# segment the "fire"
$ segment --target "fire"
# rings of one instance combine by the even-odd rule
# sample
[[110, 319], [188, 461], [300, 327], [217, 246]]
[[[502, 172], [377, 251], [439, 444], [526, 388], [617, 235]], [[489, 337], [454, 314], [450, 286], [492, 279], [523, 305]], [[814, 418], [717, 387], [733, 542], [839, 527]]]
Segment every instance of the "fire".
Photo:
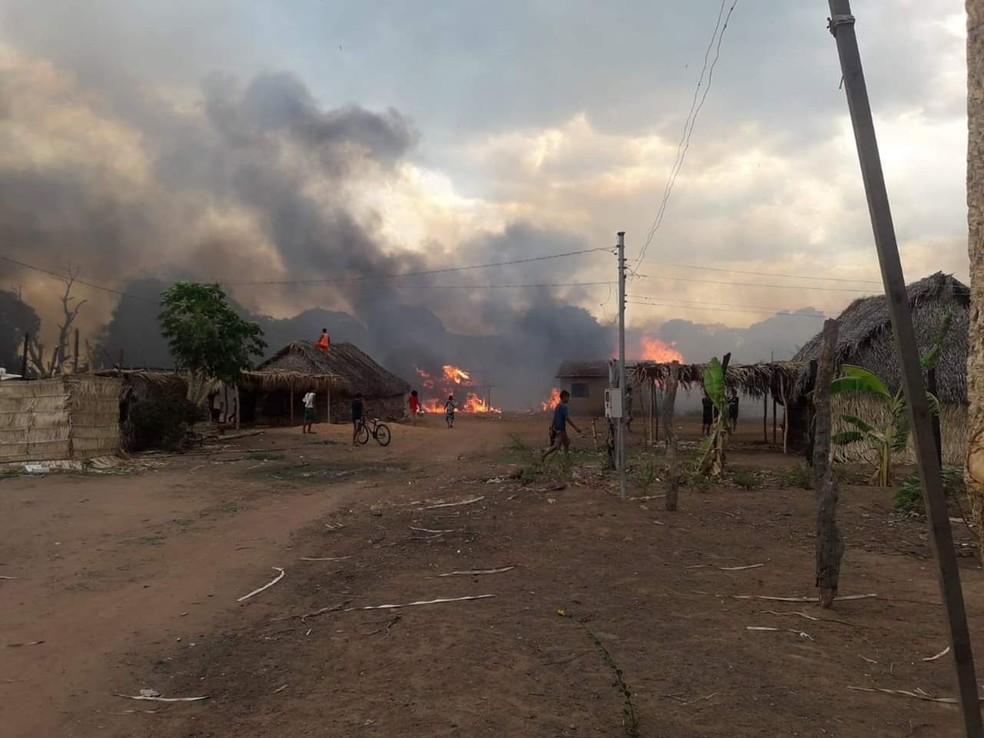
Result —
[[464, 381], [465, 385], [470, 384], [470, 374], [467, 372], [459, 368], [452, 365], [444, 365], [443, 368], [444, 378], [448, 381], [454, 382], [456, 384], [461, 385]]
[[[471, 377], [471, 373], [454, 365], [448, 364], [442, 367], [442, 376], [433, 376], [424, 370], [416, 368], [416, 372], [420, 376], [423, 387], [428, 394], [439, 396], [423, 398], [421, 402], [421, 409], [427, 413], [443, 413], [448, 396], [454, 395], [458, 387], [467, 388], [477, 387]], [[466, 413], [502, 413], [499, 409], [492, 406], [489, 401], [473, 391], [465, 391], [465, 399], [456, 398], [456, 405], [459, 410]]]
[[549, 398], [541, 402], [541, 410], [544, 412], [548, 412], [554, 409], [554, 407], [560, 402], [560, 390], [555, 387], [551, 389], [551, 394]]
[[636, 353], [638, 358], [642, 360], [666, 363], [674, 361], [683, 362], [683, 355], [671, 345], [661, 340], [644, 336], [640, 341]]

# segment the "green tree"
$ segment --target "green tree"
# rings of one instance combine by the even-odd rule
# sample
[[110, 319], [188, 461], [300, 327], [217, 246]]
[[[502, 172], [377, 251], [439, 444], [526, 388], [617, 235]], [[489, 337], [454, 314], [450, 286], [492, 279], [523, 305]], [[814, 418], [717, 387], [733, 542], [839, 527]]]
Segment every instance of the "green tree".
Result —
[[180, 282], [163, 292], [162, 311], [159, 317], [162, 335], [167, 339], [171, 353], [181, 370], [187, 373], [189, 389], [188, 399], [198, 404], [205, 400], [210, 381], [217, 379], [227, 383], [234, 383], [242, 371], [252, 367], [252, 358], [260, 356], [266, 346], [261, 328], [256, 324], [242, 319], [228, 302], [225, 294], [218, 284], [207, 284]]
[[703, 374], [704, 393], [710, 398], [717, 413], [710, 435], [703, 440], [698, 452], [697, 468], [698, 472], [718, 477], [723, 474], [725, 466], [725, 448], [729, 434], [728, 411], [725, 376], [726, 368], [715, 356], [705, 368]]

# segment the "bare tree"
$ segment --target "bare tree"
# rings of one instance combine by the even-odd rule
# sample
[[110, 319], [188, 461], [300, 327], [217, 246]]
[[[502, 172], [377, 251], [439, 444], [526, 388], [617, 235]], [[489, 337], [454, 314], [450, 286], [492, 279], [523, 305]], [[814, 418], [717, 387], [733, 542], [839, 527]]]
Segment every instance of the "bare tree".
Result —
[[[37, 335], [32, 336], [28, 346], [28, 355], [29, 363], [34, 372], [42, 377], [50, 377], [62, 372], [63, 365], [74, 358], [69, 351], [69, 340], [73, 326], [81, 308], [88, 301], [71, 296], [80, 269], [69, 266], [67, 274], [62, 280], [66, 286], [61, 298], [62, 312], [62, 320], [59, 324], [57, 340], [46, 360], [45, 356], [46, 348]], [[20, 298], [20, 289], [17, 294]]]

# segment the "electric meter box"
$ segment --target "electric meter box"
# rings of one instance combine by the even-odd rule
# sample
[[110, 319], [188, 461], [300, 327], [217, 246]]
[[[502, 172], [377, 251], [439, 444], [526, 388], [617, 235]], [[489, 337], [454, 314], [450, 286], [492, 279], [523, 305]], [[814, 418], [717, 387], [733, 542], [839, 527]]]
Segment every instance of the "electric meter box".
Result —
[[622, 393], [620, 388], [610, 388], [605, 390], [605, 415], [609, 418], [622, 418]]

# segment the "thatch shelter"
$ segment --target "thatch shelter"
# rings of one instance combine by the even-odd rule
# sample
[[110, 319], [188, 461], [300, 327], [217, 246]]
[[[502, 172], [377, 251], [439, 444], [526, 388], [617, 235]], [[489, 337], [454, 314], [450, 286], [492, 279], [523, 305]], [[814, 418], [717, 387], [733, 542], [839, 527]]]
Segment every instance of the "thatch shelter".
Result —
[[116, 455], [119, 450], [119, 404], [121, 379], [86, 375], [64, 375], [55, 378], [36, 381], [6, 381], [0, 384], [0, 464], [53, 461], [76, 461]]
[[335, 422], [348, 422], [351, 418], [350, 400], [360, 391], [364, 396], [368, 412], [382, 418], [400, 418], [404, 416], [406, 396], [410, 389], [410, 384], [388, 371], [355, 346], [347, 343], [333, 344], [326, 353], [309, 341], [294, 341], [283, 348], [253, 371], [243, 373], [240, 384], [241, 396], [241, 414], [243, 422], [291, 422], [302, 415], [300, 404], [302, 395], [312, 387], [319, 394], [318, 405], [323, 418]]
[[[949, 275], [937, 273], [906, 286], [921, 356], [927, 353], [937, 339], [945, 316], [951, 314], [951, 327], [945, 339], [940, 360], [936, 368], [937, 395], [943, 405], [941, 424], [944, 463], [963, 465], [967, 444], [967, 363], [970, 293], [968, 287]], [[877, 374], [895, 392], [901, 385], [901, 370], [897, 357], [886, 296], [878, 295], [855, 300], [837, 319], [839, 326], [836, 360], [838, 364], [851, 364], [861, 366]], [[808, 398], [815, 374], [808, 366], [819, 358], [822, 335], [817, 333], [793, 358], [804, 365], [791, 396], [790, 423], [792, 436], [804, 447], [810, 423], [810, 406]], [[844, 429], [837, 425], [841, 414], [852, 414], [874, 423], [885, 420], [885, 410], [873, 398], [840, 396], [834, 399], [834, 433]], [[863, 450], [857, 445], [839, 448], [838, 453], [845, 458], [855, 458]], [[900, 460], [911, 462], [914, 458], [911, 448]]]
[[[795, 361], [780, 361], [740, 365], [729, 365], [725, 377], [725, 382], [729, 391], [756, 398], [768, 396], [781, 397], [787, 388], [791, 388], [800, 375], [803, 365]], [[632, 380], [640, 385], [650, 381], [662, 386], [669, 374], [670, 364], [666, 363], [643, 362], [636, 365], [631, 371]], [[702, 391], [704, 374], [707, 364], [681, 364], [679, 370], [679, 385], [689, 392], [695, 388]]]

